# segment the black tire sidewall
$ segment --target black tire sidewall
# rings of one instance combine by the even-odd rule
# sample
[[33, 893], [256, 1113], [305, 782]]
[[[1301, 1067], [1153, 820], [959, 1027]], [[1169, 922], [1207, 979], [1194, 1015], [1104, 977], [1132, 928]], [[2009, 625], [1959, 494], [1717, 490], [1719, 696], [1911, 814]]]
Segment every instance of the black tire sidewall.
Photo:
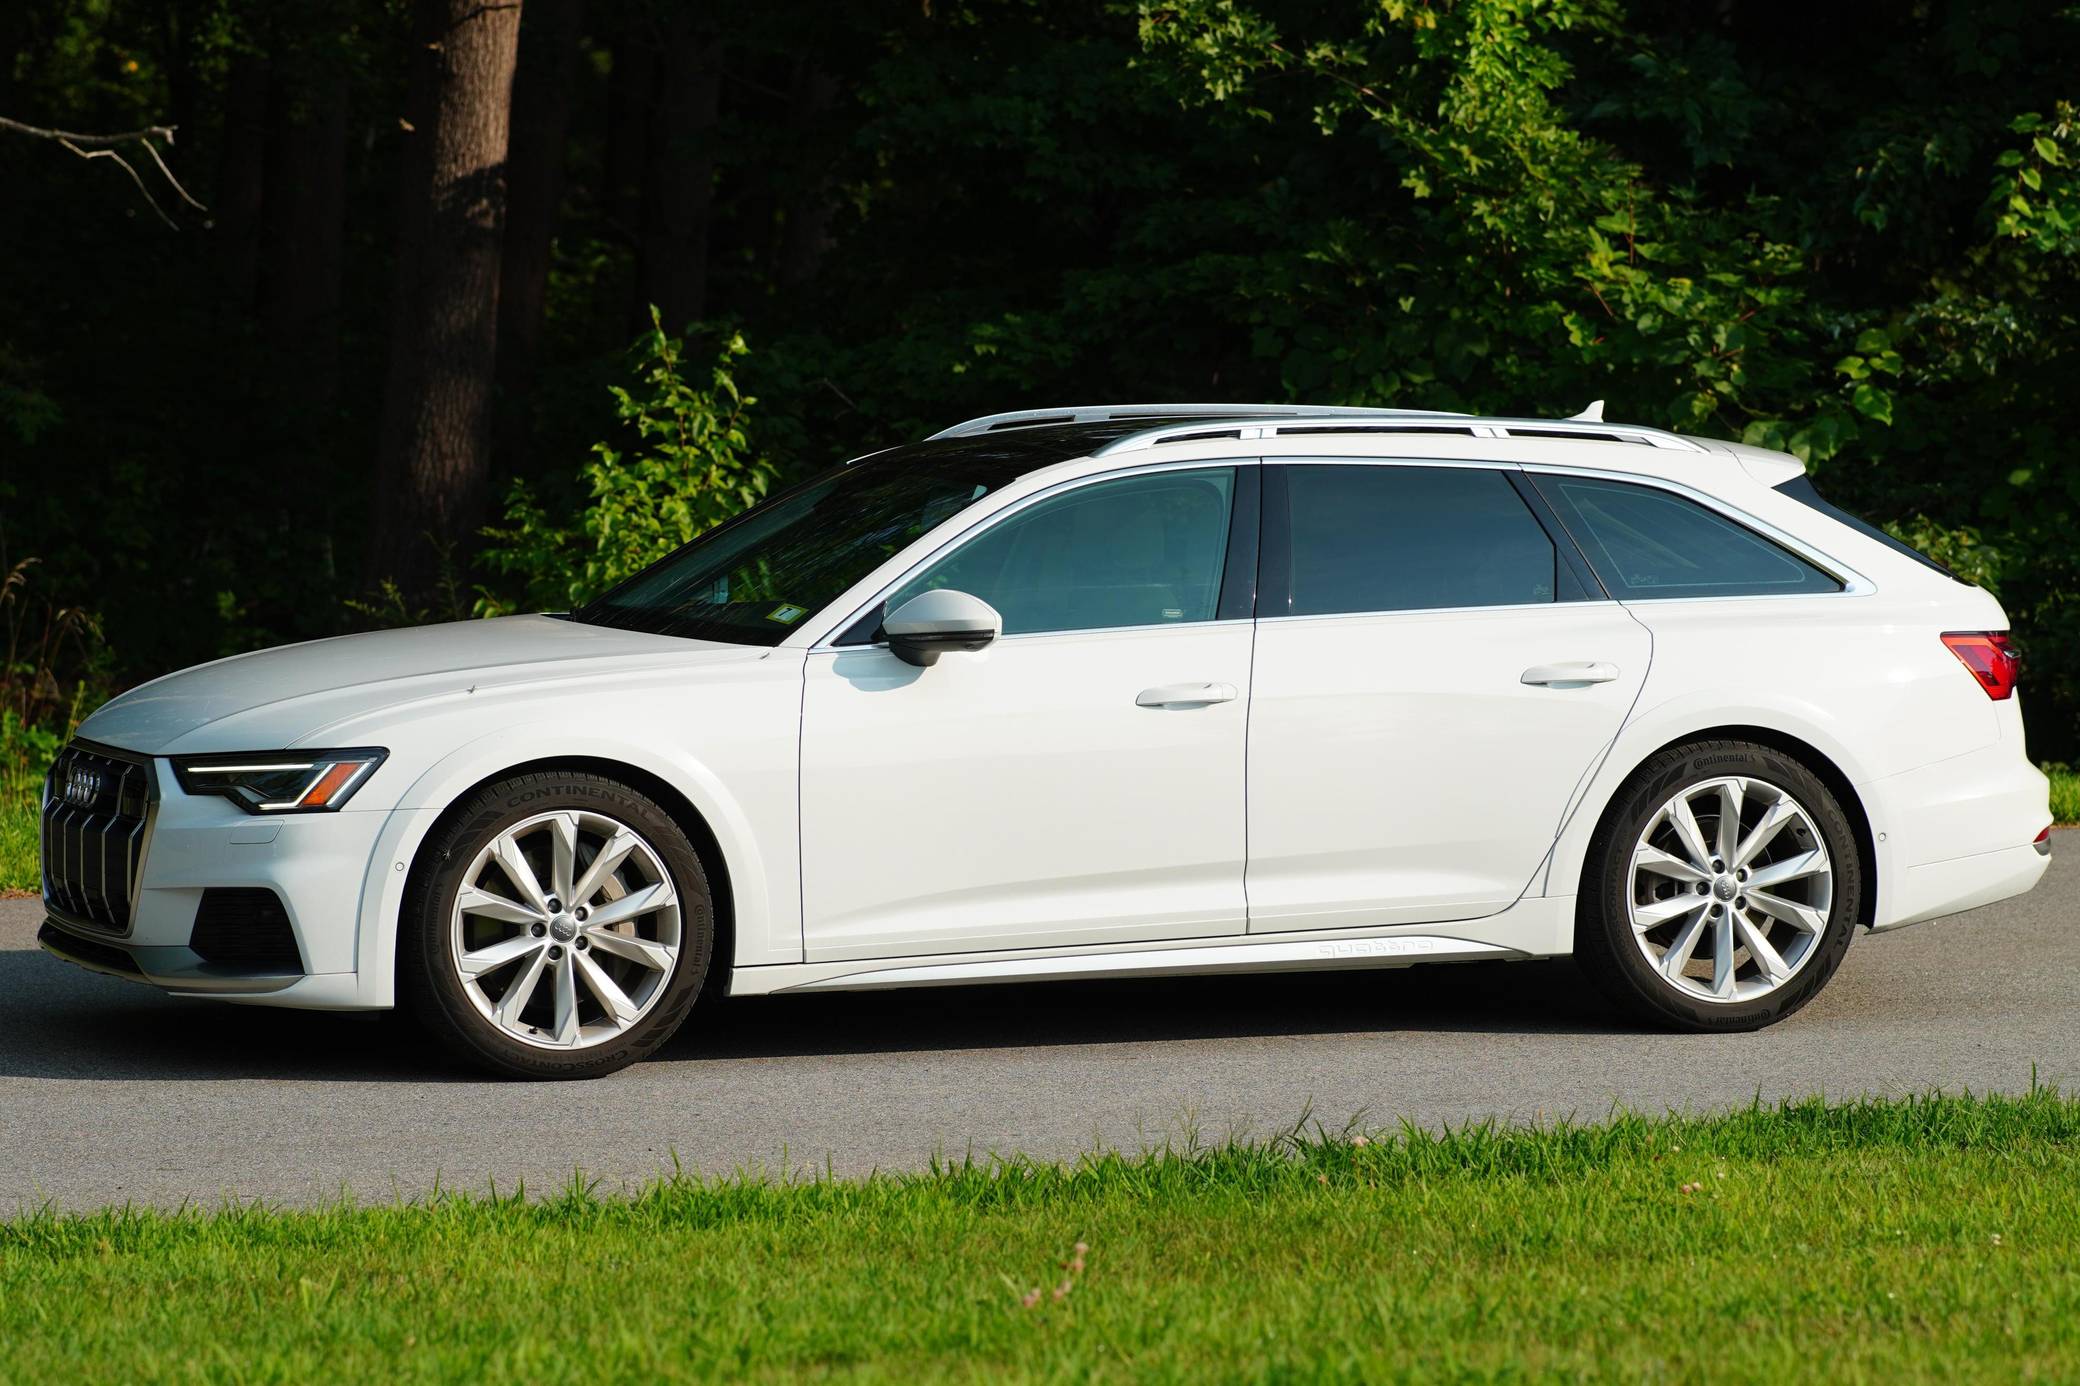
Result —
[[[714, 937], [710, 889], [700, 858], [678, 823], [650, 798], [615, 780], [587, 772], [550, 770], [511, 777], [479, 788], [442, 820], [419, 851], [400, 916], [398, 959], [400, 1001], [461, 1059], [505, 1076], [528, 1078], [583, 1078], [604, 1076], [649, 1055], [685, 1020], [709, 970]], [[502, 1033], [470, 1000], [451, 960], [451, 912], [465, 870], [485, 844], [520, 821], [560, 809], [591, 811], [623, 822], [651, 844], [671, 877], [681, 910], [681, 946], [677, 969], [655, 1006], [625, 1033], [600, 1045], [569, 1052], [537, 1048]]]
[[[1751, 742], [1712, 741], [1670, 748], [1647, 762], [1620, 789], [1591, 846], [1578, 921], [1577, 951], [1587, 971], [1617, 1000], [1643, 1016], [1685, 1029], [1701, 1031], [1747, 1031], [1769, 1025], [1800, 1009], [1825, 985], [1845, 955], [1861, 915], [1863, 884], [1862, 859], [1854, 829], [1833, 791], [1803, 763], [1777, 749]], [[1816, 953], [1784, 987], [1748, 1002], [1710, 1003], [1685, 995], [1660, 977], [1633, 941], [1629, 912], [1631, 851], [1652, 816], [1684, 787], [1729, 775], [1764, 781], [1792, 795], [1805, 809], [1823, 839], [1835, 874], [1829, 919]]]

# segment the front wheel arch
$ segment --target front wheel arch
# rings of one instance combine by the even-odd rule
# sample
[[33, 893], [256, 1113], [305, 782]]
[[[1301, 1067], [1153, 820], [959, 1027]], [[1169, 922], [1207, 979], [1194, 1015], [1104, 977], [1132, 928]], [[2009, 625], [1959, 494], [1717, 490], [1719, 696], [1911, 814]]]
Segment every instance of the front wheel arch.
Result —
[[[672, 818], [691, 843], [707, 877], [714, 931], [714, 946], [702, 991], [703, 998], [726, 995], [735, 964], [735, 914], [728, 862], [710, 825], [683, 793], [661, 777], [632, 764], [604, 757], [553, 756], [515, 763], [492, 771], [458, 791], [421, 837], [411, 860], [403, 900], [412, 899], [432, 866], [428, 847], [484, 787], [520, 775], [562, 771], [592, 774], [618, 781], [651, 799]], [[394, 972], [399, 952], [393, 947], [391, 963]], [[399, 921], [391, 920], [393, 935]]]

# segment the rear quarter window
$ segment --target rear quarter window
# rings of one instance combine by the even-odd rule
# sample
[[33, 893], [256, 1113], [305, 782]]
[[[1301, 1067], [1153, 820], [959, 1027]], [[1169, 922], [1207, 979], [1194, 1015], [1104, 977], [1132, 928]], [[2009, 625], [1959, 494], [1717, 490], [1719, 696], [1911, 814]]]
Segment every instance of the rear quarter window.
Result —
[[1620, 600], [1638, 600], [1840, 592], [1842, 582], [1770, 539], [1709, 508], [1658, 487], [1620, 482], [1547, 475], [1534, 476], [1537, 486], [1560, 515], [1606, 588]]

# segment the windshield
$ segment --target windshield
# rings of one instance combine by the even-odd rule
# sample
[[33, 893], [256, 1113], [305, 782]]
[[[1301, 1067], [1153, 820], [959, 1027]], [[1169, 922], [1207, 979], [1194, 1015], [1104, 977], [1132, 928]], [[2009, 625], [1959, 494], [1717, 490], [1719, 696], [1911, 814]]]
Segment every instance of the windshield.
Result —
[[829, 471], [705, 534], [571, 614], [579, 622], [717, 641], [772, 646], [918, 537], [1030, 467], [1030, 462], [998, 450], [967, 449], [942, 455], [906, 448]]

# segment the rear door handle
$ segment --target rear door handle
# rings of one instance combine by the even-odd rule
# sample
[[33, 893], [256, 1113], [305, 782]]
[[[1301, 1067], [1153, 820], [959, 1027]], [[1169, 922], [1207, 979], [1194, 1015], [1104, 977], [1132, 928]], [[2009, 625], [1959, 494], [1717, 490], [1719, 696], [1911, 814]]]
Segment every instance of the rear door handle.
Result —
[[1541, 685], [1554, 688], [1570, 688], [1615, 681], [1621, 674], [1616, 664], [1605, 662], [1575, 661], [1540, 665], [1524, 670], [1520, 681], [1527, 685]]
[[1238, 695], [1238, 689], [1232, 684], [1211, 682], [1198, 682], [1160, 686], [1144, 690], [1135, 698], [1136, 706], [1155, 708], [1186, 707], [1207, 705], [1234, 700]]

